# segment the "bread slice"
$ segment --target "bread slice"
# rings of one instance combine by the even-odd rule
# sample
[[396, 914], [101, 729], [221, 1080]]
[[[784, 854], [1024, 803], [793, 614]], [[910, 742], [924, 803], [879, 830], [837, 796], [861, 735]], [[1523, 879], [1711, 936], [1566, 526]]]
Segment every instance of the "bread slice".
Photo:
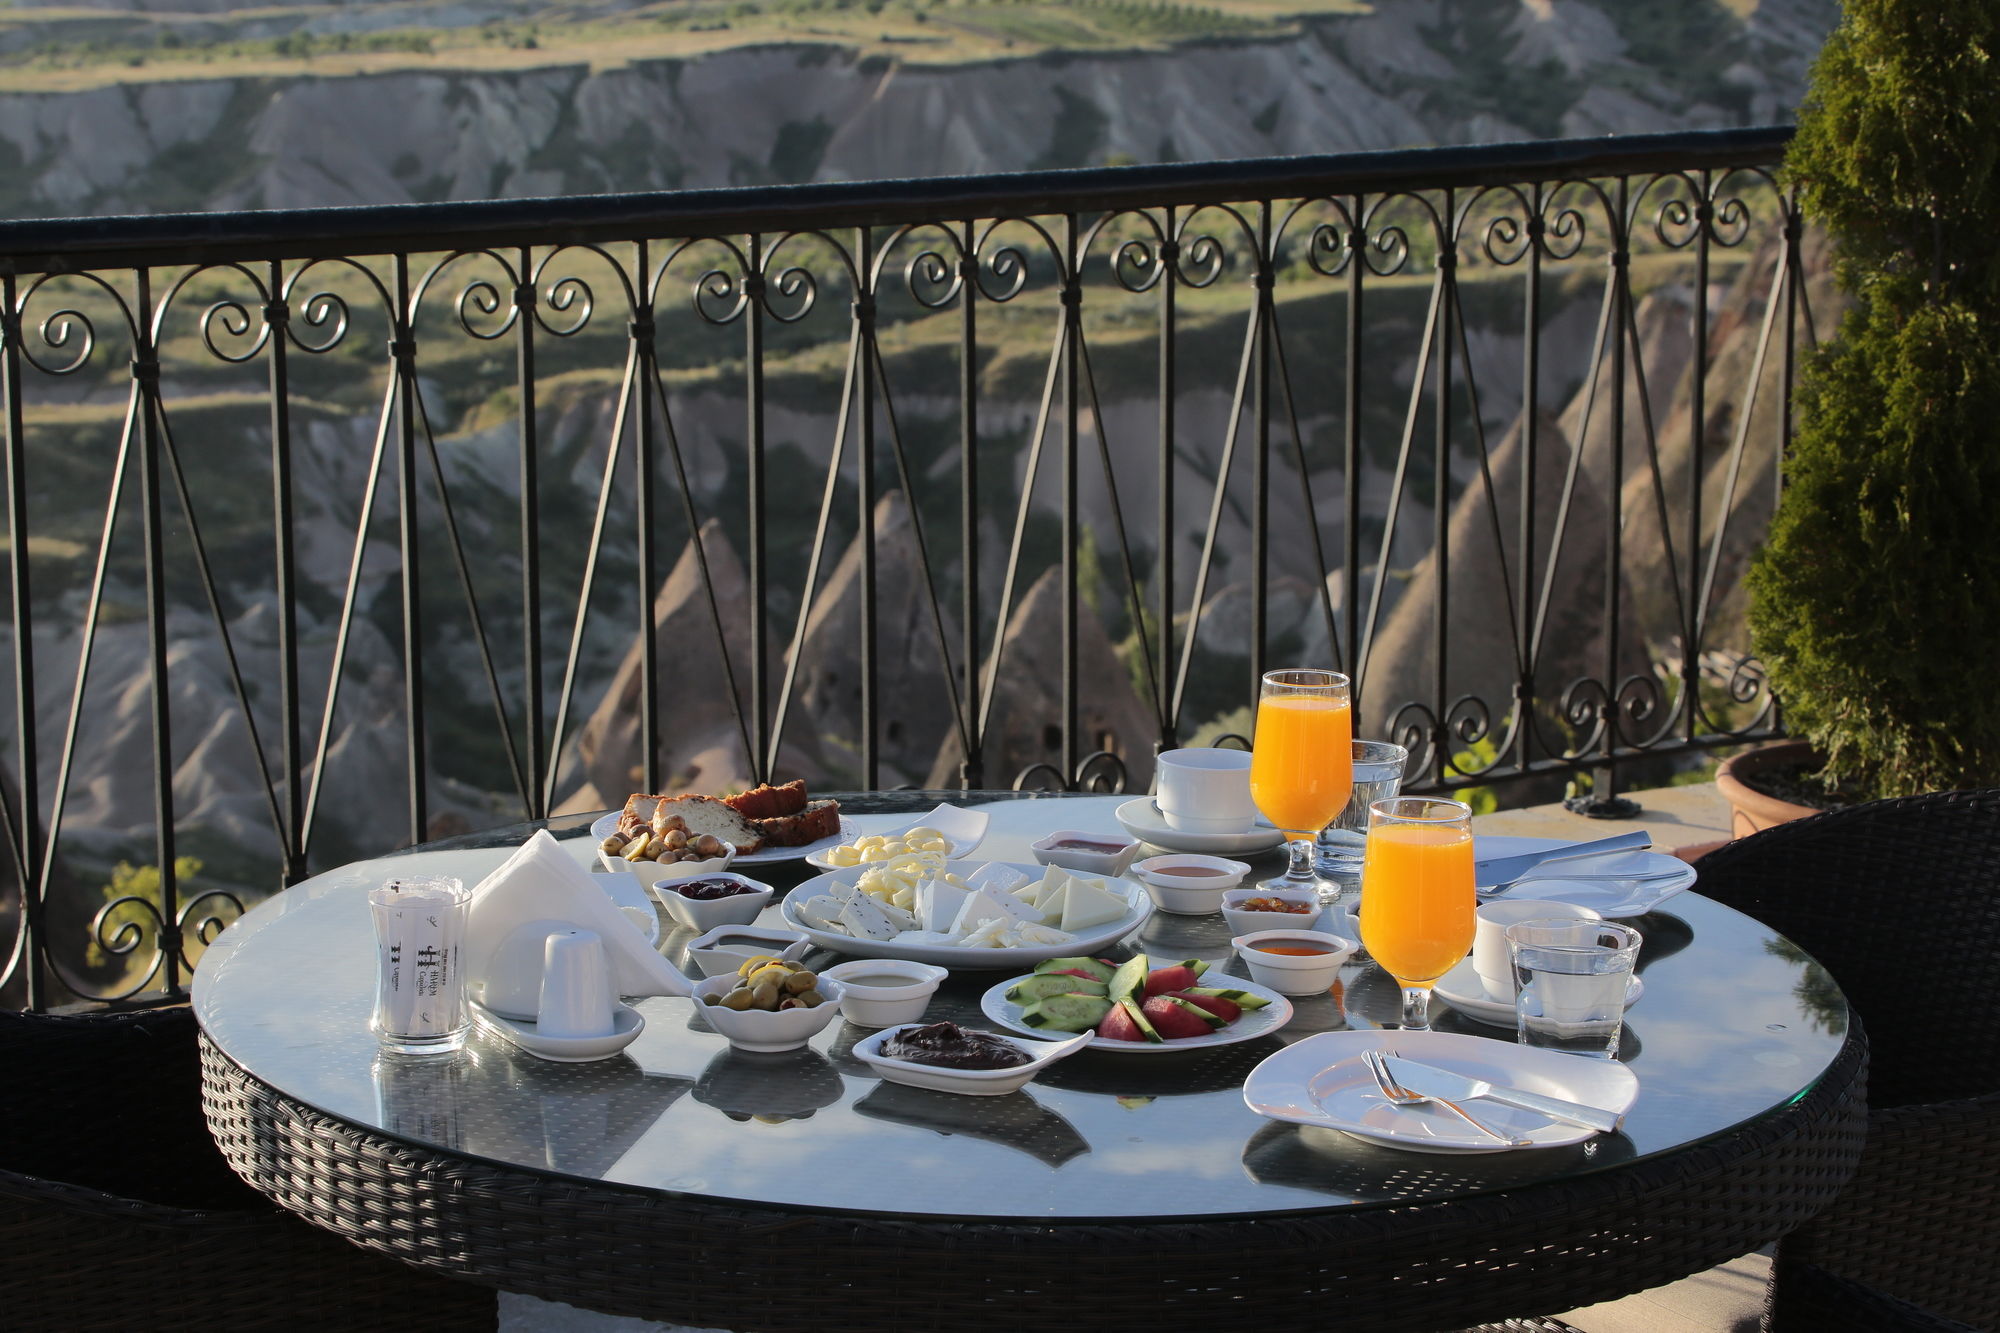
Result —
[[840, 829], [838, 802], [830, 799], [809, 801], [798, 813], [753, 821], [767, 845], [779, 847], [801, 846], [837, 834]]
[[723, 798], [729, 806], [747, 819], [754, 820], [769, 819], [798, 814], [806, 808], [808, 795], [805, 782], [801, 779], [792, 781], [779, 786], [762, 785], [734, 796]]
[[636, 793], [629, 798], [620, 818], [619, 832], [630, 838], [640, 827], [649, 827], [654, 814], [662, 810], [682, 818], [691, 837], [710, 834], [733, 844], [740, 855], [754, 853], [765, 845], [766, 838], [755, 826], [718, 798], [700, 795], [667, 796]]

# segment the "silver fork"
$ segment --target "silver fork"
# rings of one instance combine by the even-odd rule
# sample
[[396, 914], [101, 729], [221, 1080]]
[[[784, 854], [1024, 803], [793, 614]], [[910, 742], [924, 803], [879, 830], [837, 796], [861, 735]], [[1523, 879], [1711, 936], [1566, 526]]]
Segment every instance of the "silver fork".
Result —
[[1531, 1146], [1531, 1139], [1513, 1138], [1499, 1132], [1466, 1111], [1455, 1102], [1441, 1098], [1425, 1096], [1405, 1087], [1395, 1080], [1382, 1059], [1381, 1051], [1370, 1049], [1363, 1052], [1363, 1060], [1385, 1098], [1396, 1104], [1405, 1106], [1432, 1103], [1442, 1106], [1485, 1135], [1510, 1147], [1519, 1148]]

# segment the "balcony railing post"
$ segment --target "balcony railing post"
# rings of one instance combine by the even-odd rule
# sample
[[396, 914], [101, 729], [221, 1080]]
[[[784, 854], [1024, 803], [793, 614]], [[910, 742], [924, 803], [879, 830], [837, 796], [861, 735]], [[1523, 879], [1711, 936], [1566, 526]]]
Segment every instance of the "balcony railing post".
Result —
[[1516, 629], [1519, 658], [1514, 689], [1516, 766], [1525, 769], [1533, 756], [1536, 653], [1533, 640], [1539, 472], [1542, 285], [1542, 264], [1546, 248], [1545, 208], [1549, 205], [1546, 186], [1538, 181], [1532, 188], [1526, 231], [1527, 243], [1523, 335], [1523, 392], [1517, 569]]
[[976, 225], [968, 219], [960, 224], [958, 273], [961, 294], [960, 371], [961, 418], [960, 425], [962, 616], [962, 657], [967, 743], [960, 769], [960, 786], [970, 791], [985, 786], [982, 732], [977, 721], [981, 715], [980, 661], [980, 498], [978, 456], [978, 409], [979, 359], [977, 313], [980, 271]]
[[516, 326], [516, 368], [520, 498], [519, 519], [522, 547], [521, 569], [523, 730], [525, 734], [527, 818], [535, 819], [547, 816], [542, 660], [539, 457], [535, 325], [538, 317], [536, 276], [532, 248], [523, 245], [518, 252], [517, 280], [513, 295]]
[[751, 713], [750, 780], [753, 784], [770, 780], [764, 757], [771, 752], [769, 684], [768, 534], [765, 519], [767, 479], [766, 475], [764, 306], [767, 286], [763, 271], [766, 260], [762, 235], [752, 232], [746, 238], [747, 260], [745, 326], [746, 409], [745, 463], [748, 498], [748, 572], [750, 588], [749, 625], [751, 664]]
[[[653, 396], [659, 383], [655, 318], [647, 287], [640, 285], [640, 304], [634, 311], [629, 331], [633, 350], [633, 409], [635, 413], [634, 510], [636, 524], [638, 621], [640, 642], [641, 743], [641, 781], [645, 792], [659, 792], [660, 709], [657, 652], [657, 609], [658, 578], [656, 564]], [[648, 242], [636, 241], [634, 271], [643, 281], [651, 272]], [[698, 551], [702, 541], [701, 528], [690, 523], [689, 539]]]
[[162, 494], [161, 490], [160, 367], [153, 329], [151, 271], [143, 267], [135, 269], [134, 348], [132, 366], [141, 435], [140, 472], [147, 617], [147, 636], [153, 745], [155, 842], [160, 882], [161, 984], [170, 993], [178, 991], [183, 958], [179, 922], [171, 706]]
[[401, 578], [408, 805], [411, 843], [423, 842], [428, 825], [421, 610], [419, 496], [416, 467], [416, 394], [414, 323], [408, 254], [398, 253], [394, 259], [396, 302], [390, 351], [396, 386], [398, 437], [398, 525]]
[[294, 522], [294, 481], [291, 432], [289, 363], [290, 311], [282, 261], [272, 260], [268, 269], [268, 301], [262, 314], [269, 337], [267, 361], [270, 416], [279, 682], [281, 752], [285, 786], [284, 827], [279, 831], [283, 857], [282, 882], [289, 887], [308, 874], [304, 835], [305, 785], [302, 758], [297, 606], [297, 573]]
[[[1072, 211], [1064, 216], [1061, 299], [1063, 327], [1063, 414], [1061, 504], [1063, 589], [1061, 639], [1062, 683], [1061, 766], [1064, 787], [1075, 786], [1080, 776], [1078, 651], [1079, 603], [1077, 580], [1079, 529], [1078, 494], [1078, 440], [1081, 396], [1079, 350], [1083, 329], [1081, 311], [1083, 292], [1080, 259], [1078, 216]], [[1105, 424], [1099, 419], [1093, 428], [1102, 432]]]
[[1267, 200], [1258, 202], [1253, 280], [1254, 292], [1251, 317], [1253, 322], [1252, 410], [1254, 427], [1251, 577], [1252, 586], [1248, 700], [1257, 700], [1268, 651], [1269, 538], [1270, 512], [1271, 336], [1274, 271], [1272, 253], [1271, 203]]
[[16, 725], [15, 799], [8, 832], [15, 869], [20, 878], [23, 920], [20, 949], [0, 975], [17, 965], [25, 969], [24, 988], [29, 1009], [45, 1008], [48, 999], [39, 868], [42, 856], [30, 562], [25, 427], [22, 397], [22, 318], [17, 278], [10, 272], [0, 280], [0, 389], [5, 400], [4, 437], [9, 537], [9, 574]]
[[1177, 303], [1181, 247], [1176, 228], [1177, 210], [1170, 204], [1163, 210], [1162, 239], [1158, 245], [1160, 296], [1158, 491], [1158, 521], [1155, 567], [1158, 649], [1156, 675], [1161, 729], [1155, 753], [1177, 746], [1179, 721], [1172, 699], [1172, 672], [1176, 603], [1174, 578], [1177, 519], [1175, 507], [1177, 363]]
[[[877, 785], [879, 772], [877, 624], [878, 613], [875, 451], [876, 323], [876, 300], [870, 279], [875, 267], [874, 238], [870, 227], [856, 228], [853, 318], [859, 356], [859, 424], [857, 465], [858, 541], [862, 568], [862, 609], [860, 633], [861, 691], [860, 739], [864, 785], [871, 790]], [[914, 506], [915, 497], [905, 496], [905, 502]]]
[[1456, 194], [1448, 188], [1442, 192], [1441, 221], [1437, 223], [1438, 313], [1434, 356], [1433, 549], [1430, 561], [1437, 573], [1433, 587], [1433, 668], [1431, 720], [1436, 781], [1442, 784], [1453, 771], [1454, 756], [1449, 721], [1447, 630], [1450, 612], [1451, 439], [1452, 372], [1457, 306]]
[[1351, 676], [1350, 714], [1357, 720], [1362, 717], [1364, 680], [1359, 668], [1360, 623], [1359, 574], [1361, 567], [1361, 536], [1363, 333], [1364, 274], [1367, 268], [1366, 196], [1357, 194], [1353, 197], [1347, 237], [1348, 265], [1345, 362], [1346, 368], [1342, 453], [1344, 504], [1343, 563], [1341, 573], [1344, 649], [1343, 669]]

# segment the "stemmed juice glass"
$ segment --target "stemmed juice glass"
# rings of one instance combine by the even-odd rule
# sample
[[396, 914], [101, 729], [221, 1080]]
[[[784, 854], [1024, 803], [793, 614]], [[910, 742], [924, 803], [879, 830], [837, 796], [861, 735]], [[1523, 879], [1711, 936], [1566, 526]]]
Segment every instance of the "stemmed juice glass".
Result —
[[1266, 672], [1262, 678], [1253, 742], [1250, 787], [1255, 806], [1288, 838], [1290, 862], [1286, 875], [1264, 882], [1262, 888], [1319, 891], [1312, 866], [1316, 837], [1346, 807], [1352, 789], [1352, 728], [1348, 677], [1327, 669], [1288, 669]]
[[1372, 803], [1364, 857], [1363, 890], [1359, 923], [1362, 941], [1376, 961], [1395, 978], [1402, 992], [1402, 1029], [1429, 1031], [1428, 1008], [1432, 986], [1466, 956], [1474, 938], [1476, 909], [1470, 807], [1458, 801], [1431, 797], [1400, 797]]

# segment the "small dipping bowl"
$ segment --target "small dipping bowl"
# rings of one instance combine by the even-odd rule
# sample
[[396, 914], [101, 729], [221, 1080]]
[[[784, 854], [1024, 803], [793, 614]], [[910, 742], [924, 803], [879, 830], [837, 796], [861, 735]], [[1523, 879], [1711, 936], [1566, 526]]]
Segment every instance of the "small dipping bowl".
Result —
[[824, 980], [817, 988], [826, 1001], [817, 1007], [776, 1011], [736, 1010], [706, 1003], [708, 995], [724, 995], [735, 988], [737, 978], [733, 974], [706, 979], [694, 988], [693, 997], [703, 1018], [736, 1049], [755, 1052], [777, 1052], [801, 1047], [839, 1015], [844, 989], [837, 980]]
[[687, 957], [704, 977], [735, 976], [743, 963], [754, 957], [765, 956], [776, 957], [784, 961], [797, 961], [811, 948], [811, 941], [797, 932], [774, 927], [723, 925], [705, 932], [687, 945]]
[[[676, 923], [700, 933], [721, 926], [749, 926], [774, 896], [773, 886], [733, 872], [708, 871], [662, 877], [648, 887]], [[725, 880], [742, 886], [750, 891], [712, 899], [688, 898], [675, 887], [696, 880]]]
[[[1123, 835], [1068, 829], [1055, 831], [1030, 846], [1037, 861], [1046, 866], [1052, 865], [1086, 874], [1107, 877], [1118, 877], [1125, 874], [1139, 848], [1138, 840]], [[1063, 842], [1085, 845], [1064, 847]]]
[[[1357, 942], [1338, 935], [1310, 930], [1287, 929], [1255, 932], [1234, 938], [1231, 942], [1256, 982], [1285, 995], [1314, 995], [1328, 991], [1337, 979], [1341, 966], [1359, 946]], [[1271, 948], [1312, 952], [1270, 952]]]
[[1238, 886], [1252, 868], [1245, 863], [1209, 855], [1174, 853], [1140, 860], [1132, 868], [1157, 907], [1164, 912], [1186, 915], [1200, 915], [1217, 912], [1226, 893]]
[[631, 872], [650, 889], [661, 880], [683, 878], [726, 871], [736, 856], [736, 846], [725, 841], [723, 855], [698, 861], [632, 861], [600, 850], [598, 854], [601, 862], [607, 870]]
[[863, 1027], [880, 1028], [917, 1023], [948, 972], [945, 968], [905, 960], [856, 960], [837, 965], [819, 974], [840, 984], [843, 994], [840, 1004], [841, 1014], [850, 1022]]
[[896, 1083], [965, 1095], [998, 1096], [1017, 1091], [1035, 1077], [1045, 1066], [1085, 1048], [1093, 1038], [1089, 1032], [1051, 1042], [1024, 1039], [1014, 1033], [988, 1033], [1020, 1048], [1032, 1058], [1028, 1063], [1001, 1069], [974, 1070], [917, 1063], [883, 1055], [881, 1046], [910, 1024], [880, 1031], [854, 1044], [851, 1052], [882, 1078]]
[[[1274, 890], [1254, 887], [1230, 889], [1222, 897], [1221, 912], [1233, 934], [1244, 935], [1262, 931], [1316, 929], [1321, 921], [1322, 908], [1316, 892], [1296, 890]], [[1243, 909], [1242, 904], [1253, 899], [1273, 900], [1305, 907], [1305, 912], [1256, 911]]]

